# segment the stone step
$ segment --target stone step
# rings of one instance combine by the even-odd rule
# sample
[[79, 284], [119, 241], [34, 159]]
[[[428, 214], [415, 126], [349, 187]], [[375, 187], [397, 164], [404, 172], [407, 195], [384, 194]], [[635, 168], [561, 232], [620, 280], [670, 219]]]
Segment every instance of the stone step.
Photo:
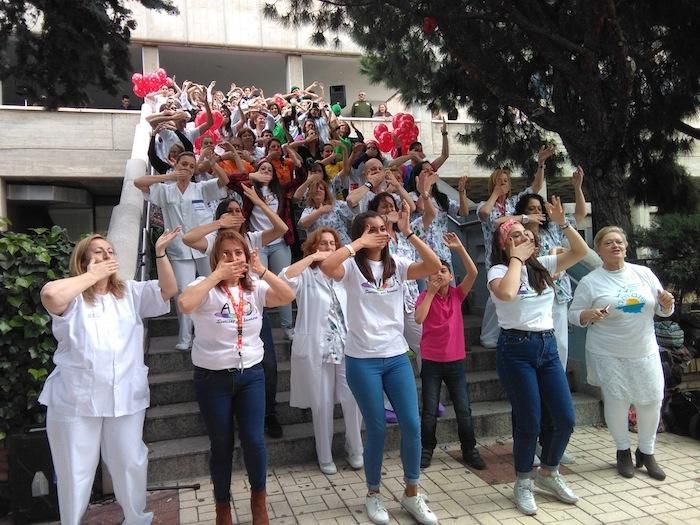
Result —
[[[208, 476], [208, 461], [209, 441], [205, 435], [158, 441], [149, 443], [149, 483], [162, 483], [197, 477]], [[267, 439], [268, 466], [272, 467], [316, 461], [312, 424], [305, 422], [285, 426], [285, 434], [283, 438], [276, 440]], [[511, 407], [507, 401], [472, 402], [473, 420], [477, 437], [498, 436], [511, 435]], [[574, 392], [573, 397], [578, 426], [600, 424], [602, 420], [599, 401], [592, 397]], [[456, 421], [452, 407], [448, 406], [443, 417], [439, 419], [437, 434], [439, 443], [458, 441]], [[342, 418], [335, 421], [335, 435], [333, 448], [339, 468], [346, 468], [343, 458], [344, 439]], [[387, 426], [385, 450], [397, 450], [399, 445], [399, 430], [397, 424]], [[237, 477], [243, 472], [241, 452], [237, 443], [234, 455], [234, 466]]]
[[[150, 375], [188, 370], [192, 370], [191, 351], [176, 350], [175, 345], [177, 341], [177, 336], [159, 336], [150, 338], [146, 356], [146, 363], [149, 368]], [[477, 371], [492, 370], [496, 368], [496, 350], [482, 347], [477, 343], [469, 347], [465, 365], [468, 370]], [[277, 362], [289, 361], [291, 353], [291, 345], [280, 328], [273, 328], [273, 338], [275, 342], [275, 350]]]
[[[191, 370], [180, 371], [149, 375], [149, 379], [151, 398], [151, 406], [161, 406], [176, 403], [196, 401]], [[470, 399], [474, 402], [505, 399], [505, 394], [496, 373], [493, 369], [484, 371], [467, 371]], [[290, 383], [290, 361], [278, 362], [277, 372], [278, 376], [278, 394], [289, 391]], [[416, 381], [420, 392], [420, 378], [416, 377]], [[415, 372], [415, 362], [413, 361]]]

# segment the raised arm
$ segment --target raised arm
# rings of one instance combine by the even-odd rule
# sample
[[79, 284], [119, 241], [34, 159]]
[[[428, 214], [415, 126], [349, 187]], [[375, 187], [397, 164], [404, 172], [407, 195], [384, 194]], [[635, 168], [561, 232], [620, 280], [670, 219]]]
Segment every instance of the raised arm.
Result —
[[298, 153], [295, 148], [291, 148], [285, 143], [282, 147], [283, 151], [286, 152], [289, 157], [293, 161], [296, 168], [300, 168], [302, 166], [303, 162], [301, 157]]
[[309, 175], [305, 181], [296, 189], [293, 195], [293, 199], [297, 201], [301, 201], [303, 200], [308, 189], [313, 183], [321, 181], [323, 178], [323, 174], [318, 172], [314, 172], [313, 174]]
[[441, 264], [439, 257], [414, 233], [410, 229], [410, 214], [408, 202], [404, 200], [401, 205], [399, 213], [399, 219], [397, 223], [400, 231], [413, 246], [421, 260], [413, 263], [407, 268], [407, 280], [414, 280], [424, 278], [439, 271]]
[[384, 171], [379, 171], [369, 175], [367, 183], [363, 184], [348, 194], [346, 201], [350, 208], [355, 208], [361, 200], [370, 190], [369, 186], [371, 185], [372, 187], [371, 191], [379, 190], [381, 183], [384, 179]]
[[40, 294], [41, 301], [46, 310], [55, 315], [62, 315], [74, 299], [95, 284], [117, 272], [119, 266], [116, 259], [111, 259], [98, 262], [94, 257], [87, 267], [87, 271], [80, 275], [52, 281], [43, 286]]
[[272, 228], [263, 231], [261, 239], [263, 246], [267, 245], [271, 242], [283, 236], [288, 231], [288, 227], [282, 218], [269, 207], [259, 196], [253, 187], [249, 186], [243, 185], [242, 190], [245, 196], [256, 206], [261, 210], [272, 223]]
[[273, 272], [264, 267], [261, 263], [256, 249], [251, 252], [251, 262], [250, 266], [252, 270], [259, 275], [259, 279], [265, 281], [269, 287], [266, 293], [265, 300], [265, 306], [270, 308], [285, 305], [290, 303], [295, 299], [295, 294], [288, 284]]
[[466, 296], [472, 288], [477, 276], [478, 271], [476, 266], [472, 259], [456, 234], [452, 232], [449, 232], [444, 235], [443, 239], [445, 243], [449, 248], [457, 253], [466, 271], [464, 278], [458, 286], [463, 295]]
[[141, 191], [145, 193], [150, 193], [150, 186], [157, 183], [172, 181], [177, 180], [177, 170], [176, 170], [168, 174], [162, 175], [149, 175], [138, 177], [134, 180], [134, 185]]
[[458, 215], [465, 218], [469, 213], [469, 208], [466, 190], [466, 188], [468, 177], [464, 176], [459, 179], [458, 183], [459, 203], [459, 208]]
[[385, 172], [385, 179], [390, 187], [394, 188], [399, 195], [401, 201], [408, 203], [410, 213], [414, 213], [416, 209], [415, 203], [406, 190], [402, 183], [400, 183], [394, 174], [391, 170], [387, 169]]
[[226, 254], [217, 265], [216, 269], [208, 276], [204, 279], [191, 286], [187, 286], [180, 295], [178, 299], [178, 307], [181, 312], [187, 314], [193, 313], [202, 303], [212, 289], [222, 281], [237, 280], [246, 272], [248, 266], [244, 261], [228, 262]]
[[168, 301], [177, 294], [178, 288], [173, 268], [167, 256], [166, 251], [167, 246], [181, 233], [181, 226], [177, 226], [174, 230], [165, 230], [163, 234], [157, 240], [155, 246], [155, 256], [158, 279], [159, 286], [161, 291], [161, 296], [164, 301]]
[[449, 144], [447, 128], [445, 117], [442, 117], [443, 123], [441, 127], [442, 143], [441, 153], [440, 156], [431, 162], [433, 169], [437, 171], [445, 162], [449, 156]]
[[585, 218], [587, 214], [585, 197], [582, 188], [584, 172], [581, 166], [578, 166], [575, 171], [572, 178], [575, 192], [575, 208], [574, 217], [577, 224], [581, 223]]
[[325, 252], [317, 251], [314, 253], [310, 254], [288, 267], [284, 273], [286, 277], [291, 279], [300, 275], [305, 269], [309, 267], [315, 262], [321, 262], [330, 256], [334, 252], [330, 251]]
[[213, 115], [210, 107], [208, 93], [203, 97], [204, 105], [207, 117], [207, 120], [203, 124], [199, 125], [196, 129], [199, 137], [206, 132], [210, 128], [211, 128], [214, 122]]
[[550, 218], [563, 229], [566, 237], [569, 243], [570, 249], [557, 255], [557, 266], [556, 273], [559, 273], [571, 267], [585, 257], [588, 251], [588, 247], [585, 241], [574, 228], [570, 226], [569, 222], [566, 220], [560, 198], [556, 196], [552, 196], [551, 203], [545, 203]]
[[423, 224], [423, 228], [427, 231], [437, 214], [435, 207], [432, 202], [431, 193], [433, 185], [436, 184], [438, 178], [437, 173], [433, 172], [430, 176], [421, 178], [423, 182], [417, 181], [417, 188], [420, 194], [419, 201], [421, 204], [423, 210], [421, 216]]
[[542, 189], [544, 182], [545, 171], [544, 171], [546, 160], [553, 155], [555, 150], [553, 146], [545, 146], [543, 145], [538, 152], [538, 167], [531, 187], [536, 194]]
[[384, 247], [387, 242], [388, 233], [370, 233], [370, 225], [366, 224], [364, 232], [362, 236], [332, 253], [330, 256], [321, 263], [320, 267], [323, 273], [336, 281], [342, 280], [345, 274], [345, 270], [343, 265], [344, 261], [350, 257], [355, 255], [357, 251], [366, 248], [370, 249]]
[[298, 224], [302, 229], [307, 229], [317, 221], [321, 217], [329, 213], [333, 210], [333, 204], [325, 204], [305, 215], [299, 219]]
[[505, 191], [502, 186], [497, 186], [494, 187], [492, 192], [487, 201], [478, 208], [478, 213], [480, 220], [485, 221], [488, 219], [495, 204], [500, 196], [505, 195]]
[[427, 289], [422, 301], [415, 307], [415, 320], [417, 324], [422, 324], [425, 320], [428, 314], [434, 298], [442, 284], [438, 279], [430, 279], [427, 283]]
[[209, 223], [192, 228], [181, 237], [184, 244], [203, 253], [207, 252], [208, 244], [206, 235], [223, 228], [240, 228], [243, 221], [225, 213], [220, 218]]
[[507, 264], [507, 273], [501, 278], [495, 279], [488, 283], [489, 288], [497, 298], [503, 301], [511, 301], [516, 298], [520, 287], [521, 277], [521, 271], [525, 261], [534, 253], [535, 247], [534, 242], [529, 239], [522, 243], [516, 246], [513, 239], [509, 238], [507, 241], [507, 253], [509, 256]]

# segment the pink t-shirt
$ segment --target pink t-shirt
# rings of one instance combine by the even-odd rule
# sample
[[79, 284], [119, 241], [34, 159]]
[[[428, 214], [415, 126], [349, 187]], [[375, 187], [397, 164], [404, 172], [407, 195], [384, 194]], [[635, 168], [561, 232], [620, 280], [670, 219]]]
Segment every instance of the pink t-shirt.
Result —
[[[424, 321], [420, 346], [421, 358], [439, 362], [450, 362], [464, 359], [466, 355], [463, 320], [461, 306], [465, 297], [459, 288], [449, 286], [447, 296], [442, 298], [439, 293], [434, 296], [428, 313]], [[423, 290], [416, 301], [416, 307], [422, 303], [427, 293]]]

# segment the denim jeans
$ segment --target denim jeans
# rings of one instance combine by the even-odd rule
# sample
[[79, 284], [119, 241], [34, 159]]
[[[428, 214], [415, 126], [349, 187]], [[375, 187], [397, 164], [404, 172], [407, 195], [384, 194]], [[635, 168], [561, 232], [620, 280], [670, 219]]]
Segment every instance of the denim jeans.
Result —
[[[516, 473], [527, 473], [531, 471], [538, 435], [542, 446], [541, 463], [547, 467], [557, 467], [575, 425], [575, 414], [568, 383], [559, 359], [553, 331], [539, 332], [524, 332], [516, 330], [501, 330], [497, 348], [497, 366], [498, 374], [512, 404], [513, 428], [513, 454]], [[542, 426], [542, 419], [548, 422]]]
[[468, 387], [465, 374], [465, 360], [442, 362], [423, 360], [421, 370], [422, 391], [421, 441], [423, 449], [433, 451], [437, 444], [436, 431], [438, 406], [442, 382], [444, 381], [456, 413], [458, 433], [462, 450], [467, 451], [475, 448], [476, 442], [472, 421]]
[[264, 348], [264, 354], [262, 364], [264, 370], [265, 382], [265, 416], [276, 415], [277, 375], [277, 362], [275, 348], [270, 319], [266, 309], [262, 317], [262, 325], [260, 335]]
[[386, 392], [398, 419], [400, 434], [400, 454], [404, 471], [404, 479], [407, 484], [417, 484], [420, 476], [420, 457], [421, 453], [420, 426], [416, 386], [412, 368], [407, 353], [389, 358], [355, 358], [346, 356], [346, 376], [348, 384], [356, 400], [365, 423], [366, 439], [363, 456], [366, 480], [369, 490], [378, 490], [381, 482], [381, 472], [386, 426], [384, 408], [383, 393]]
[[234, 442], [234, 415], [238, 426], [238, 431], [251, 490], [263, 490], [266, 485], [267, 458], [264, 437], [265, 380], [262, 364], [258, 363], [252, 367], [242, 370], [209, 370], [195, 366], [194, 375], [194, 385], [201, 413], [205, 423], [210, 441], [210, 473], [214, 488], [214, 495], [217, 502], [230, 501], [230, 491]]
[[[261, 263], [271, 271], [277, 275], [281, 272], [281, 270], [291, 264], [291, 250], [284, 240], [280, 242], [263, 247], [259, 254]], [[291, 303], [277, 307], [280, 317], [282, 328], [293, 328], [292, 309]]]

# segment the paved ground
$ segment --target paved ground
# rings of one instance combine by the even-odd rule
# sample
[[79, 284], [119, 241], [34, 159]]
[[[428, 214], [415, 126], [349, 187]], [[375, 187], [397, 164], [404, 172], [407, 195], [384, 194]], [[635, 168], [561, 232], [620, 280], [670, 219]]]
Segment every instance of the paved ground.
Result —
[[[564, 471], [569, 484], [582, 499], [574, 506], [567, 505], [541, 493], [536, 494], [539, 510], [535, 517], [524, 517], [512, 503], [513, 471], [510, 439], [493, 439], [480, 442], [480, 449], [489, 466], [488, 470], [471, 472], [459, 461], [459, 444], [450, 444], [435, 453], [432, 466], [423, 472], [421, 490], [429, 495], [430, 506], [439, 516], [441, 524], [521, 525], [543, 523], [570, 524], [620, 523], [649, 524], [700, 524], [700, 445], [698, 441], [667, 433], [659, 435], [656, 457], [668, 475], [664, 482], [657, 482], [639, 470], [634, 478], [628, 480], [618, 476], [614, 468], [615, 452], [606, 428], [585, 427], [576, 429], [568, 450], [576, 456], [577, 462]], [[365, 486], [363, 472], [351, 471], [344, 461], [338, 460], [339, 473], [333, 476], [322, 475], [314, 463], [276, 469], [268, 474], [268, 506], [272, 524], [321, 524], [334, 525], [369, 523], [364, 507]], [[154, 492], [149, 497], [149, 504], [156, 512], [156, 524], [214, 524], [214, 506], [211, 485], [207, 478], [180, 482], [201, 484], [200, 490], [182, 489], [178, 491]], [[385, 454], [382, 492], [394, 524], [415, 523], [401, 508], [398, 501], [402, 491], [402, 471], [398, 453]], [[236, 523], [250, 523], [251, 519], [246, 481], [235, 471], [233, 487]], [[83, 524], [110, 525], [119, 523], [120, 511], [115, 503], [91, 506]]]

